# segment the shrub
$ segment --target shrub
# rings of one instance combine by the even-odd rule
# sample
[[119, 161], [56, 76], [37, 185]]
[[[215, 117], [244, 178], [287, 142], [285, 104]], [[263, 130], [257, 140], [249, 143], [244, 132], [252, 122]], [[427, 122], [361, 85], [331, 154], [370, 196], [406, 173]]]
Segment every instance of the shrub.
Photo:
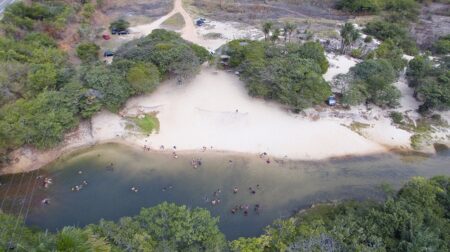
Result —
[[125, 19], [118, 19], [110, 24], [110, 30], [116, 29], [114, 30], [119, 31], [124, 31], [128, 29], [130, 25], [130, 23], [129, 22], [124, 20]]
[[358, 48], [356, 49], [354, 49], [352, 50], [350, 55], [355, 58], [359, 58], [358, 59], [362, 58], [362, 50]]
[[450, 35], [441, 38], [436, 41], [433, 46], [433, 51], [437, 54], [449, 54], [450, 52]]
[[308, 42], [304, 44], [291, 43], [286, 45], [275, 45], [271, 43], [260, 41], [236, 40], [228, 43], [226, 49], [226, 54], [230, 56], [230, 66], [238, 69], [241, 73], [241, 77], [246, 83], [250, 95], [269, 99], [273, 99], [290, 106], [295, 110], [300, 110], [311, 106], [317, 104], [323, 103], [327, 97], [331, 94], [330, 86], [324, 81], [322, 74], [328, 69], [328, 63], [321, 45], [315, 42]]
[[394, 123], [397, 124], [402, 124], [403, 122], [403, 114], [399, 112], [395, 111], [391, 111], [389, 115]]
[[127, 43], [118, 49], [115, 56], [115, 60], [123, 60], [123, 59], [136, 62], [151, 63], [157, 66], [160, 73], [163, 77], [167, 77], [174, 76], [180, 80], [192, 77], [199, 69], [202, 63], [209, 58], [209, 52], [202, 47], [190, 43], [182, 39], [179, 34], [175, 33], [175, 32], [159, 29], [153, 31], [150, 35], [141, 39]]
[[371, 43], [373, 41], [373, 37], [371, 36], [367, 36], [364, 38], [364, 42], [367, 43]]
[[100, 47], [94, 43], [90, 42], [85, 42], [80, 44], [79, 44], [76, 49], [77, 55], [83, 62], [88, 62], [97, 61], [100, 48]]
[[352, 105], [364, 102], [371, 102], [379, 106], [398, 107], [398, 101], [401, 95], [400, 91], [392, 85], [392, 84], [396, 77], [396, 73], [389, 61], [382, 59], [373, 60], [373, 58], [362, 62], [351, 68], [350, 73], [353, 79], [350, 83], [350, 86], [348, 90], [344, 92], [343, 102], [347, 104]]
[[383, 7], [379, 0], [340, 0], [337, 4], [336, 8], [343, 10], [355, 13], [375, 13], [381, 10]]
[[150, 92], [154, 90], [159, 83], [160, 79], [160, 74], [157, 67], [150, 63], [138, 63], [129, 69], [127, 76], [127, 80], [130, 84], [134, 94], [141, 94]]

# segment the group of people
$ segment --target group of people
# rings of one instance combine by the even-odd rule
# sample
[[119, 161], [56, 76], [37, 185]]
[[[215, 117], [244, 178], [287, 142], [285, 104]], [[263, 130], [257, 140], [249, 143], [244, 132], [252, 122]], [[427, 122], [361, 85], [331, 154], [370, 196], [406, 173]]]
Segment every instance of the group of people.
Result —
[[37, 179], [41, 179], [43, 178], [43, 179], [42, 186], [45, 188], [47, 188], [53, 183], [51, 178], [50, 178], [45, 177], [44, 179], [42, 176], [38, 176]]
[[262, 159], [266, 159], [266, 163], [269, 164], [271, 163], [270, 158], [268, 156], [267, 152], [262, 152], [264, 153], [260, 153], [259, 157]]
[[79, 191], [83, 189], [85, 185], [86, 187], [88, 184], [89, 183], [85, 180], [84, 179], [80, 185], [77, 185], [71, 188], [72, 191]]
[[[241, 211], [243, 212], [244, 216], [248, 216], [249, 212], [249, 208], [251, 207], [247, 204], [242, 204], [244, 205], [237, 205], [230, 210], [233, 215], [239, 213]], [[260, 211], [261, 208], [259, 204], [255, 204], [253, 210], [255, 213], [259, 215]]]
[[195, 169], [202, 165], [202, 162], [200, 158], [193, 158], [191, 162], [192, 167]]

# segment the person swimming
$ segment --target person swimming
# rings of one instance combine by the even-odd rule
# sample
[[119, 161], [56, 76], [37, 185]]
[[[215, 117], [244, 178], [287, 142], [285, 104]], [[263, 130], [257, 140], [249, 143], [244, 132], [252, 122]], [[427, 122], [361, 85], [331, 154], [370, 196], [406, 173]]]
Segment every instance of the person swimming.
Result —
[[238, 191], [239, 190], [237, 186], [235, 186], [233, 190], [233, 192], [235, 195]]

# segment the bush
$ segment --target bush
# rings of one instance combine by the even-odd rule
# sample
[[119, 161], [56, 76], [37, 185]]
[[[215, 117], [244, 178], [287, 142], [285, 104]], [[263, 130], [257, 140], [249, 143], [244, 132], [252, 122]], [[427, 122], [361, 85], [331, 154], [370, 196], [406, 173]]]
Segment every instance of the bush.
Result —
[[85, 86], [92, 89], [92, 95], [100, 100], [105, 107], [111, 111], [116, 112], [125, 102], [130, 95], [130, 87], [124, 77], [110, 68], [104, 65], [100, 65], [86, 66], [82, 71], [82, 80]]
[[403, 114], [399, 112], [395, 111], [391, 111], [389, 115], [394, 123], [397, 124], [402, 124], [403, 122]]
[[152, 91], [156, 88], [159, 83], [160, 79], [160, 74], [156, 66], [150, 63], [138, 63], [131, 67], [128, 71], [127, 80], [130, 84], [134, 94], [140, 94], [147, 93]]
[[383, 7], [379, 0], [340, 0], [337, 4], [336, 8], [350, 12], [357, 13], [376, 13], [382, 9]]
[[161, 75], [165, 77], [175, 76], [180, 80], [192, 77], [199, 69], [202, 63], [209, 58], [209, 52], [202, 47], [194, 45], [182, 39], [179, 34], [171, 31], [158, 29], [153, 31], [150, 35], [139, 40], [127, 43], [118, 49], [115, 56], [115, 60], [127, 60], [137, 62], [150, 63], [156, 65]]
[[304, 44], [298, 44], [292, 43], [285, 45], [276, 45], [261, 41], [236, 40], [228, 43], [226, 47], [226, 54], [230, 56], [230, 66], [234, 67], [241, 72], [241, 77], [246, 83], [250, 95], [269, 99], [273, 99], [290, 106], [295, 110], [300, 110], [311, 106], [317, 104], [323, 103], [327, 97], [331, 94], [330, 86], [324, 81], [322, 74], [328, 69], [328, 63], [321, 45], [315, 42], [308, 42]]
[[396, 77], [396, 72], [390, 63], [384, 59], [378, 59], [376, 60], [370, 59], [362, 62], [351, 68], [350, 73], [353, 79], [350, 83], [350, 88], [344, 92], [343, 102], [346, 104], [353, 105], [363, 102], [370, 102], [380, 106], [396, 107], [399, 103], [398, 101], [401, 95], [400, 91], [392, 85], [392, 84]]
[[140, 128], [143, 133], [148, 134], [155, 132], [157, 133], [159, 130], [159, 122], [158, 118], [154, 115], [145, 115], [144, 117], [140, 118], [134, 118], [132, 119], [135, 124]]
[[40, 149], [44, 149], [56, 146], [63, 138], [65, 132], [77, 125], [77, 120], [74, 113], [70, 107], [66, 105], [58, 92], [53, 91], [51, 92], [44, 92], [40, 94], [35, 98], [28, 100], [18, 100], [1, 108], [0, 111], [0, 149], [11, 147], [19, 147], [24, 144], [31, 144]]
[[419, 111], [424, 113], [434, 109], [441, 110], [446, 110], [450, 109], [450, 74], [448, 70], [450, 65], [450, 57], [442, 57], [438, 63], [435, 66], [427, 56], [418, 56], [410, 61], [407, 72], [407, 75], [410, 86], [414, 87], [415, 89], [416, 96], [424, 102], [419, 108]]
[[118, 19], [110, 24], [110, 30], [112, 31], [113, 29], [117, 31], [123, 31], [127, 30], [130, 26], [130, 24], [129, 22], [122, 19]]
[[381, 20], [369, 22], [364, 29], [364, 33], [371, 35], [380, 40], [384, 40], [391, 39], [394, 43], [405, 51], [405, 53], [412, 55], [416, 55], [418, 51], [417, 46], [414, 39], [409, 35], [407, 27], [404, 26], [399, 23]]
[[373, 37], [371, 36], [367, 36], [364, 38], [364, 42], [366, 43], [370, 43], [373, 42]]
[[433, 51], [437, 54], [449, 54], [450, 52], [450, 35], [441, 38], [436, 41], [433, 46]]
[[359, 58], [358, 59], [362, 58], [362, 50], [358, 48], [356, 49], [354, 49], [352, 50], [350, 55], [355, 58]]
[[83, 62], [89, 62], [96, 61], [98, 58], [100, 47], [94, 43], [90, 42], [85, 42], [80, 44], [79, 44], [76, 49], [77, 55]]

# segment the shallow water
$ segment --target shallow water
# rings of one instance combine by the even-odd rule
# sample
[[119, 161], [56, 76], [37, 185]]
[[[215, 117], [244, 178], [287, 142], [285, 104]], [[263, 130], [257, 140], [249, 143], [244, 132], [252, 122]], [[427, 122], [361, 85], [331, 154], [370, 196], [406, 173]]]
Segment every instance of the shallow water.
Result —
[[[39, 175], [52, 178], [53, 182], [46, 190], [41, 186], [37, 186], [26, 223], [48, 229], [53, 231], [67, 225], [83, 226], [101, 219], [116, 220], [121, 217], [137, 214], [142, 207], [150, 207], [165, 201], [196, 207], [203, 207], [209, 209], [213, 216], [220, 216], [220, 228], [230, 240], [242, 236], [253, 236], [261, 234], [264, 228], [278, 218], [287, 217], [297, 210], [308, 207], [314, 203], [346, 199], [383, 199], [383, 194], [379, 187], [380, 183], [388, 183], [398, 188], [412, 176], [421, 176], [450, 175], [450, 153], [445, 153], [429, 158], [417, 156], [403, 156], [391, 154], [313, 162], [273, 161], [269, 164], [259, 157], [220, 153], [180, 153], [178, 159], [174, 159], [168, 154], [138, 151], [124, 146], [109, 144], [96, 147], [56, 162], [45, 169], [39, 171]], [[1, 177], [0, 195], [4, 211], [25, 215], [31, 193], [38, 171], [29, 174]], [[249, 215], [231, 214], [229, 209], [242, 204], [248, 204], [250, 208]], [[209, 201], [214, 198], [213, 193], [219, 189], [222, 191], [217, 196], [222, 202], [218, 205], [213, 207]], [[193, 157], [202, 159], [203, 165], [197, 169], [193, 169], [190, 163]], [[79, 192], [72, 192], [70, 188], [81, 184], [84, 179], [89, 183]], [[259, 215], [252, 211], [254, 204], [258, 204], [262, 207]], [[39, 202], [48, 197], [51, 205], [43, 205]], [[133, 186], [139, 187], [139, 192], [135, 193], [129, 189]], [[236, 185], [240, 191], [235, 195], [232, 190]], [[255, 195], [250, 192], [249, 187], [256, 189]], [[113, 171], [106, 168], [113, 162]], [[36, 180], [41, 185], [42, 180]], [[9, 182], [15, 186], [9, 187]]]

